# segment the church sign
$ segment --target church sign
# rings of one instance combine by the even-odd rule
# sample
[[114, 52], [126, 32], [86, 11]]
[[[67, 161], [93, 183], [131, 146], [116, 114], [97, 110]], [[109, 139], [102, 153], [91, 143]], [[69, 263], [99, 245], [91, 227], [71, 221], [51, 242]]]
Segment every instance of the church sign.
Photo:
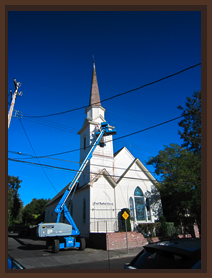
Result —
[[112, 207], [113, 203], [111, 202], [93, 202], [93, 205], [111, 205]]

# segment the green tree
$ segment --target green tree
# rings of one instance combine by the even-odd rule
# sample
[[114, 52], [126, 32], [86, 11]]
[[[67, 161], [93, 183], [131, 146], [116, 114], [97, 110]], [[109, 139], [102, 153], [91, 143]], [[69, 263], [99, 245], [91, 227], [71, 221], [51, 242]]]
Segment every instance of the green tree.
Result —
[[12, 176], [8, 175], [8, 215], [10, 224], [13, 222], [21, 222], [21, 214], [23, 206], [23, 203], [20, 198], [19, 195], [18, 191], [20, 187], [20, 183], [23, 181], [19, 179], [19, 177]]
[[23, 222], [28, 224], [31, 225], [36, 225], [39, 223], [44, 221], [45, 213], [45, 208], [46, 204], [51, 200], [49, 199], [38, 199], [34, 198], [32, 201], [23, 208], [23, 215], [22, 213]]
[[180, 121], [179, 126], [183, 128], [183, 133], [182, 131], [178, 131], [179, 134], [184, 141], [185, 142], [181, 145], [184, 147], [193, 152], [198, 153], [201, 157], [201, 91], [197, 91], [199, 92], [194, 92], [193, 97], [194, 98], [187, 97], [186, 107], [184, 110], [182, 106], [178, 106], [178, 110], [179, 109], [183, 111], [182, 115], [184, 116], [183, 120]]
[[155, 168], [155, 173], [160, 176], [160, 180], [157, 185], [157, 187], [160, 192], [162, 200], [164, 206], [166, 211], [171, 212], [174, 216], [184, 215], [188, 209], [193, 213], [198, 221], [200, 221], [201, 205], [201, 160], [198, 154], [187, 150], [181, 146], [174, 144], [170, 144], [170, 146], [165, 146], [164, 150], [160, 151], [158, 155], [149, 159], [146, 165], [153, 165]]

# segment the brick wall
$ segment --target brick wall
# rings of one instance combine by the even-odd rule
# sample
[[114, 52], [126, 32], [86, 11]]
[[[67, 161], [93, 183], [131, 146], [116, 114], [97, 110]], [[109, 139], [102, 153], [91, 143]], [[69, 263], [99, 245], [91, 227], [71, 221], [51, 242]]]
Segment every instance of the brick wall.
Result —
[[[118, 232], [116, 233], [90, 233], [89, 239], [87, 243], [87, 247], [106, 250], [110, 250], [125, 249], [127, 248], [126, 233], [126, 232]], [[141, 233], [133, 232], [127, 232], [128, 247], [130, 250], [130, 248], [141, 247], [144, 245], [148, 244], [148, 239], [144, 237]], [[191, 238], [192, 236], [191, 234], [188, 234], [184, 235], [178, 235], [178, 238]], [[152, 242], [156, 242], [160, 241], [160, 238], [154, 236], [151, 240]], [[199, 237], [196, 233], [196, 237]]]
[[199, 238], [199, 232], [198, 225], [195, 224], [194, 227], [194, 231], [196, 239], [197, 238]]
[[[127, 247], [126, 236], [126, 232], [119, 232], [117, 233], [108, 233], [106, 234], [107, 240], [107, 250], [126, 249]], [[139, 233], [135, 232], [127, 232], [128, 246], [128, 248], [142, 247], [143, 245], [147, 244], [147, 239], [143, 237], [143, 235]]]

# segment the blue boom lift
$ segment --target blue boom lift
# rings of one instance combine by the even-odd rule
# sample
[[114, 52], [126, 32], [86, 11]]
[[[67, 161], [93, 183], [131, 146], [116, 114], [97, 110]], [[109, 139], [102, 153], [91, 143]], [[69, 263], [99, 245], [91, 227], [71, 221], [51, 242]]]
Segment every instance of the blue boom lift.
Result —
[[[64, 194], [55, 209], [55, 211], [57, 214], [57, 218], [55, 223], [42, 223], [38, 224], [37, 229], [37, 235], [42, 238], [46, 238], [46, 244], [47, 248], [51, 246], [54, 253], [59, 252], [59, 249], [69, 248], [76, 247], [80, 250], [85, 250], [85, 239], [80, 236], [80, 232], [77, 227], [72, 217], [69, 212], [67, 207], [65, 203], [67, 200], [71, 192], [72, 192], [71, 200], [73, 196], [76, 189], [76, 185], [81, 175], [89, 160], [90, 160], [95, 149], [98, 144], [102, 147], [104, 147], [103, 136], [113, 135], [117, 133], [115, 127], [110, 126], [107, 122], [102, 122], [100, 128], [96, 130], [96, 134], [97, 138], [91, 149], [84, 160], [74, 178], [67, 188]], [[59, 222], [62, 211], [65, 217], [69, 223], [69, 224]]]

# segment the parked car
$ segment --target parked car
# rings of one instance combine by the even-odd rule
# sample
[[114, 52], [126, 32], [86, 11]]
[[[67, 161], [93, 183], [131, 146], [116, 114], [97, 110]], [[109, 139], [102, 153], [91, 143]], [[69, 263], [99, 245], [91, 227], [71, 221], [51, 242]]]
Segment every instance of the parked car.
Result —
[[25, 267], [23, 266], [15, 260], [9, 255], [8, 256], [8, 269], [25, 269]]
[[152, 243], [144, 246], [143, 250], [129, 263], [125, 263], [124, 269], [201, 269], [201, 239], [197, 238], [188, 238], [184, 239], [177, 239], [173, 240], [161, 241], [156, 243]]

